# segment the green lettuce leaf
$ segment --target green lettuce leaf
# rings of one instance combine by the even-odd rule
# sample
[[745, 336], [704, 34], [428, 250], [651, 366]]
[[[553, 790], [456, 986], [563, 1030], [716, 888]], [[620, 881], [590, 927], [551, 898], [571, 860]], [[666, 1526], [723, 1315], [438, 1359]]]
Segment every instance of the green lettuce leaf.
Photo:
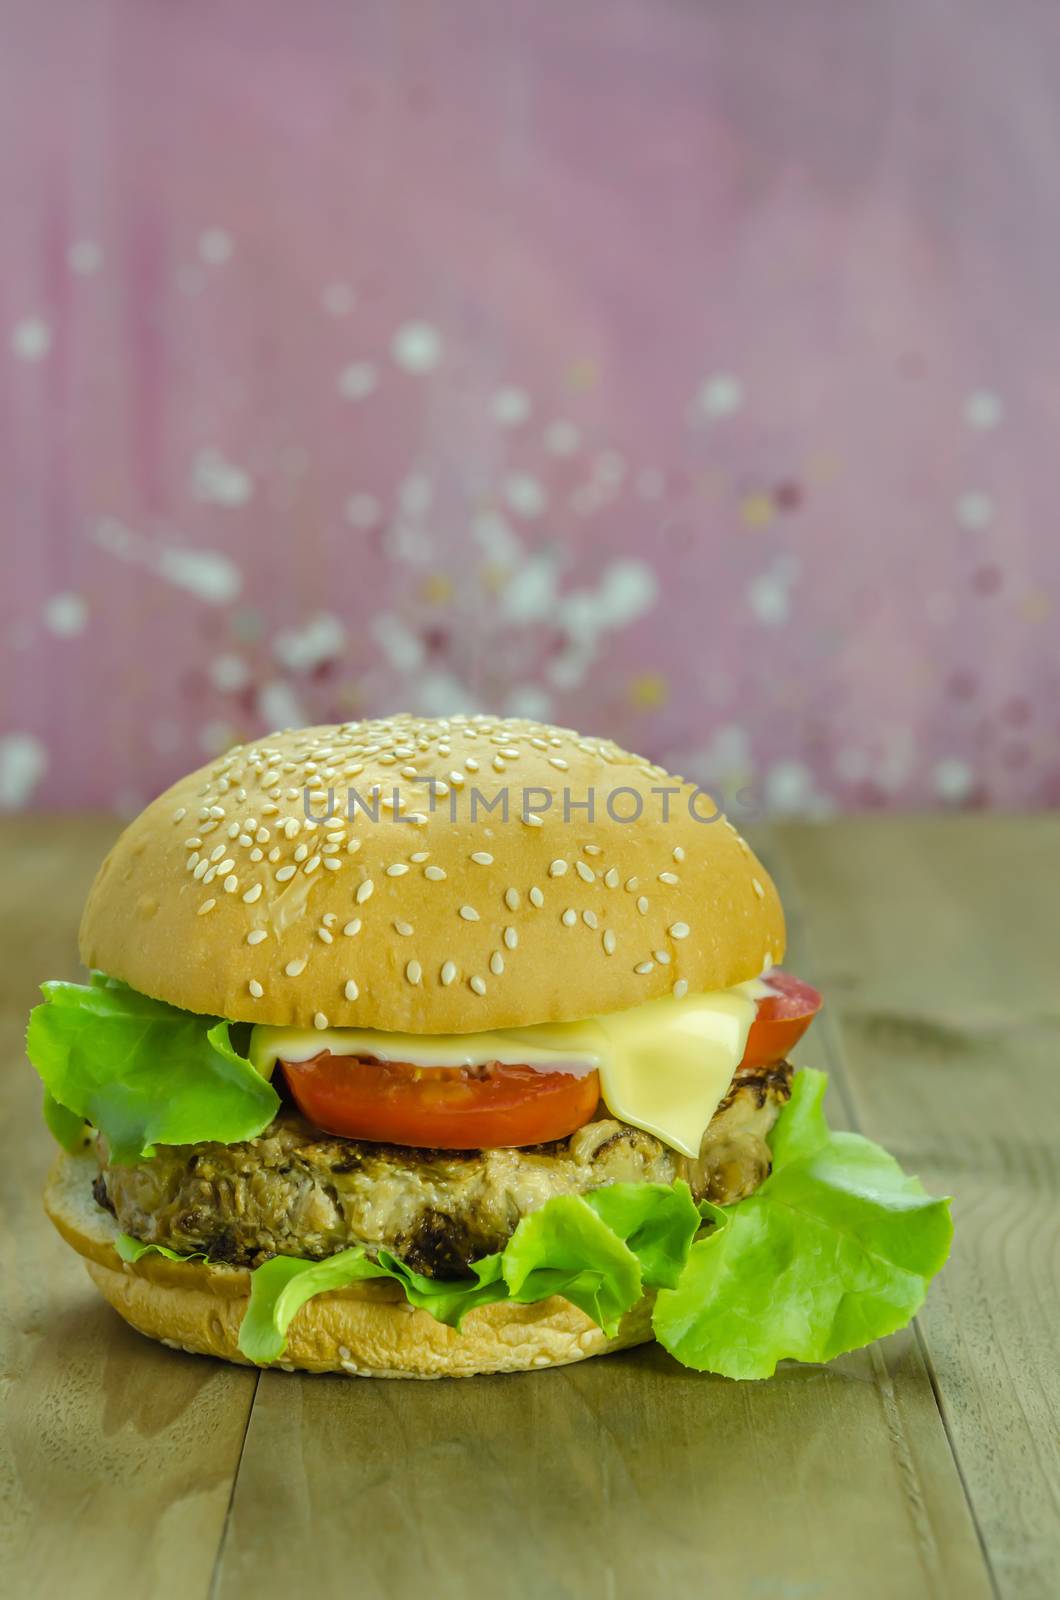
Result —
[[84, 1119], [61, 1104], [45, 1089], [43, 1098], [42, 1113], [46, 1125], [58, 1143], [68, 1152], [75, 1152], [84, 1148], [86, 1125]]
[[134, 1264], [146, 1255], [157, 1254], [171, 1261], [188, 1261], [197, 1259], [208, 1260], [205, 1252], [194, 1252], [183, 1254], [165, 1246], [140, 1241], [127, 1234], [121, 1233], [114, 1241], [116, 1251], [123, 1261]]
[[73, 1118], [88, 1120], [104, 1134], [112, 1162], [127, 1163], [153, 1155], [156, 1144], [190, 1144], [210, 1141], [234, 1142], [258, 1135], [274, 1117], [280, 1102], [273, 1087], [231, 1046], [228, 1022], [186, 1012], [95, 974], [89, 986], [52, 981], [41, 986], [46, 1000], [31, 1011], [26, 1049], [47, 1090], [46, 1119], [61, 1143], [72, 1136]]
[[911, 1319], [925, 1299], [927, 1283], [946, 1261], [952, 1234], [947, 1200], [932, 1199], [884, 1150], [856, 1134], [830, 1132], [823, 1117], [824, 1074], [804, 1070], [795, 1076], [791, 1101], [778, 1120], [773, 1137], [774, 1170], [755, 1193], [731, 1208], [704, 1207], [716, 1227], [693, 1245], [676, 1288], [660, 1291], [652, 1318], [657, 1339], [685, 1365], [737, 1378], [767, 1378], [782, 1358], [821, 1363], [899, 1329]]

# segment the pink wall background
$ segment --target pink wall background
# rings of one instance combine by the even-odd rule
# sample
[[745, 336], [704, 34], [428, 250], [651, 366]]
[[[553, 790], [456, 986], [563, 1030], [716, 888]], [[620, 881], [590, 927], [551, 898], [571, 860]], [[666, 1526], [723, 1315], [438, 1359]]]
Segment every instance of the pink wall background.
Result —
[[132, 806], [233, 740], [281, 724], [396, 710], [503, 709], [601, 731], [726, 789], [754, 779], [773, 809], [821, 814], [834, 807], [1060, 803], [1058, 579], [1060, 10], [1031, 0], [578, 1], [218, 0], [211, 5], [150, 0], [0, 0], [0, 157], [4, 226], [0, 281], [0, 504], [5, 551], [0, 606], [0, 806]]

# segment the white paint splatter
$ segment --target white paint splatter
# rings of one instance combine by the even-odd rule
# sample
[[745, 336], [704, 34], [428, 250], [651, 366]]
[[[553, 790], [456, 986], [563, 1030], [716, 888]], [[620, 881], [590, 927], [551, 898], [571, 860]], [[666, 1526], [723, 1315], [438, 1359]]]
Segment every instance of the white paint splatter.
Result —
[[573, 422], [563, 419], [556, 419], [544, 431], [543, 440], [545, 448], [551, 453], [560, 457], [568, 457], [576, 454], [581, 442], [581, 432]]
[[44, 317], [32, 316], [20, 320], [14, 327], [11, 334], [10, 345], [12, 352], [17, 359], [29, 363], [39, 362], [46, 357], [52, 347], [52, 329]]
[[429, 323], [421, 321], [411, 321], [399, 327], [391, 342], [391, 355], [395, 364], [410, 374], [423, 375], [436, 369], [443, 357], [444, 345], [440, 332]]
[[197, 501], [233, 508], [244, 505], [252, 498], [254, 482], [246, 471], [224, 457], [218, 449], [207, 447], [197, 451], [193, 457], [191, 471], [191, 493]]
[[513, 571], [501, 594], [499, 606], [501, 617], [509, 622], [524, 623], [545, 620], [553, 614], [556, 603], [557, 559], [550, 551], [536, 551]]
[[404, 673], [411, 673], [421, 665], [424, 654], [424, 647], [419, 637], [396, 615], [384, 612], [375, 617], [371, 630], [374, 637], [391, 666]]
[[382, 506], [376, 497], [366, 492], [359, 492], [350, 496], [345, 503], [344, 511], [346, 519], [352, 526], [366, 530], [378, 525], [382, 516]]
[[20, 810], [27, 805], [48, 767], [48, 753], [41, 741], [30, 733], [14, 732], [0, 737], [0, 810]]
[[230, 260], [234, 250], [234, 242], [230, 234], [223, 227], [211, 227], [201, 233], [198, 242], [198, 252], [201, 260], [208, 265], [213, 266], [223, 265]]
[[510, 567], [521, 561], [523, 556], [522, 544], [511, 525], [503, 515], [495, 511], [484, 511], [475, 515], [472, 522], [472, 534], [489, 562], [496, 565]]
[[114, 516], [102, 516], [89, 530], [90, 536], [99, 547], [118, 559], [147, 568], [158, 576], [212, 604], [226, 604], [235, 600], [242, 591], [243, 577], [239, 568], [226, 556], [218, 552], [171, 546], [156, 546], [141, 534], [125, 526]]
[[516, 514], [526, 518], [536, 518], [544, 513], [548, 505], [547, 491], [539, 479], [528, 473], [512, 473], [504, 480], [503, 487], [504, 497], [509, 506]]
[[958, 524], [967, 531], [981, 531], [990, 526], [994, 519], [995, 509], [993, 501], [987, 493], [977, 490], [970, 490], [961, 494], [955, 503], [954, 512]]
[[208, 673], [211, 681], [215, 688], [224, 693], [235, 693], [246, 687], [250, 680], [251, 673], [249, 667], [243, 658], [231, 653], [222, 653], [209, 662]]
[[347, 315], [356, 305], [356, 297], [353, 288], [348, 283], [336, 282], [325, 287], [321, 295], [321, 302], [325, 310], [331, 315], [336, 317]]
[[397, 496], [398, 506], [404, 515], [414, 518], [424, 517], [431, 507], [433, 497], [433, 487], [429, 479], [421, 473], [410, 473], [399, 485]]
[[516, 387], [503, 387], [494, 394], [490, 403], [491, 412], [494, 418], [501, 426], [514, 427], [521, 425], [530, 417], [532, 409], [531, 399], [525, 391]]
[[932, 774], [934, 790], [943, 801], [956, 804], [966, 799], [972, 790], [974, 783], [974, 773], [967, 763], [957, 758], [949, 757], [938, 761], [934, 766]]
[[735, 414], [743, 406], [745, 397], [744, 388], [740, 379], [732, 374], [722, 372], [708, 375], [702, 383], [688, 410], [688, 420], [694, 424], [702, 426]]
[[44, 622], [51, 632], [60, 637], [70, 637], [81, 633], [85, 628], [88, 617], [88, 606], [82, 595], [69, 591], [64, 591], [52, 595], [45, 603], [43, 609]]
[[102, 267], [103, 258], [102, 248], [95, 242], [90, 240], [80, 240], [72, 243], [67, 252], [67, 263], [71, 271], [78, 275], [85, 276], [92, 275]]
[[283, 680], [273, 680], [262, 685], [257, 696], [257, 709], [266, 726], [271, 729], [295, 728], [305, 726], [308, 720], [298, 696], [292, 686]]
[[1003, 402], [998, 394], [988, 389], [977, 389], [968, 394], [965, 400], [963, 409], [964, 419], [968, 426], [976, 430], [985, 431], [995, 428], [1002, 421], [1004, 413]]
[[800, 572], [798, 558], [783, 555], [777, 557], [770, 567], [749, 582], [747, 592], [748, 602], [757, 620], [765, 626], [780, 626], [789, 619], [792, 607], [791, 589]]
[[378, 375], [376, 367], [368, 361], [359, 361], [347, 365], [340, 373], [337, 382], [339, 392], [346, 400], [357, 401], [365, 399], [376, 389], [378, 382]]
[[346, 643], [346, 631], [340, 619], [332, 614], [320, 613], [308, 620], [302, 627], [282, 630], [275, 634], [272, 643], [273, 655], [291, 671], [308, 672], [325, 662], [337, 658], [342, 652]]
[[548, 721], [553, 711], [553, 699], [544, 689], [537, 685], [520, 685], [512, 690], [507, 698], [504, 709], [504, 716], [516, 717], [539, 721]]
[[241, 572], [228, 557], [213, 551], [167, 547], [158, 552], [154, 561], [154, 569], [162, 578], [212, 604], [221, 605], [233, 602], [242, 591], [243, 581]]
[[205, 723], [198, 731], [198, 743], [204, 753], [210, 756], [220, 755], [229, 749], [236, 741], [235, 732], [229, 723], [218, 720], [212, 720]]
[[571, 688], [581, 682], [596, 656], [601, 636], [606, 632], [625, 627], [646, 613], [657, 602], [659, 587], [655, 571], [643, 561], [628, 559], [613, 562], [603, 573], [596, 589], [575, 590], [558, 597], [550, 611], [568, 635], [568, 646], [549, 666], [549, 678], [558, 688]]

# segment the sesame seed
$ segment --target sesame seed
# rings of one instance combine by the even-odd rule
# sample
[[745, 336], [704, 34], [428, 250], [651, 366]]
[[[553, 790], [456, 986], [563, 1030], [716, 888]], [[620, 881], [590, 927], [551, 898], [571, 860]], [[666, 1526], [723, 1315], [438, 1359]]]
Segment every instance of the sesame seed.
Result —
[[358, 887], [356, 892], [355, 899], [358, 904], [362, 904], [368, 900], [374, 891], [374, 882], [369, 878], [363, 881]]
[[410, 861], [417, 864], [421, 863], [429, 858], [429, 852], [421, 850], [415, 852], [410, 855]]
[[517, 948], [518, 943], [518, 934], [516, 928], [509, 926], [504, 928], [503, 939], [506, 946], [509, 950]]
[[209, 898], [199, 906], [197, 914], [202, 915], [213, 909], [216, 904], [215, 899]]
[[256, 945], [264, 941], [267, 937], [267, 931], [263, 929], [253, 929], [246, 936], [246, 943], [252, 946]]
[[409, 870], [408, 864], [403, 863], [393, 863], [386, 868], [386, 876], [398, 877], [406, 874]]
[[297, 846], [293, 854], [293, 860], [299, 863], [303, 862], [309, 855], [309, 847], [305, 842]]
[[568, 770], [568, 762], [562, 758], [553, 756], [549, 758], [549, 764], [559, 770]]
[[436, 865], [429, 865], [424, 870], [424, 875], [428, 880], [435, 881], [440, 881], [445, 879], [447, 875], [443, 869]]
[[520, 819], [528, 826], [539, 827], [543, 826], [543, 820], [541, 816], [532, 812], [528, 812]]
[[234, 874], [230, 874], [223, 880], [223, 887], [225, 892], [232, 893], [238, 888], [238, 877]]
[[466, 904], [459, 907], [459, 914], [461, 918], [467, 921], [479, 921], [479, 913], [471, 906]]
[[569, 927], [575, 925], [577, 921], [577, 912], [572, 908], [566, 908], [561, 915], [561, 920], [564, 925]]
[[494, 951], [491, 955], [489, 964], [491, 972], [495, 975], [501, 975], [504, 970], [504, 962], [503, 957], [500, 951]]
[[238, 835], [240, 847], [248, 848], [253, 844], [253, 840], [249, 834], [243, 833]]
[[228, 839], [234, 839], [239, 836], [242, 827], [238, 821], [233, 821], [229, 826], [227, 830]]
[[314, 1016], [314, 1027], [319, 1030], [323, 1030], [327, 1029], [329, 1025], [329, 1021], [327, 1017], [324, 1013], [318, 1011]]
[[348, 979], [344, 986], [344, 996], [349, 1001], [354, 1001], [358, 998], [359, 990], [357, 983], [352, 979]]
[[605, 953], [609, 956], [614, 953], [617, 941], [614, 931], [610, 929], [606, 929], [603, 934], [602, 939], [602, 943]]
[[535, 885], [530, 888], [528, 894], [531, 904], [540, 909], [544, 903], [544, 897], [540, 888]]
[[668, 930], [671, 937], [679, 940], [688, 937], [690, 930], [688, 923], [678, 921], [671, 925]]
[[627, 892], [634, 892], [639, 886], [639, 878], [635, 875], [627, 879], [624, 886]]
[[651, 960], [646, 960], [636, 965], [633, 970], [638, 975], [645, 975], [653, 971], [655, 963]]
[[248, 984], [250, 994], [255, 998], [262, 998], [264, 991], [262, 985], [257, 980], [251, 979]]
[[351, 838], [347, 844], [346, 848], [348, 853], [353, 854], [361, 847], [361, 841], [357, 838]]
[[400, 935], [404, 937], [411, 936], [414, 931], [413, 925], [405, 921], [399, 920], [395, 920], [393, 924], [395, 931]]
[[477, 864], [487, 866], [493, 864], [494, 857], [489, 853], [484, 851], [477, 851], [472, 853], [470, 859]]
[[679, 846], [676, 846], [673, 851], [673, 857], [674, 861], [679, 863], [684, 861], [686, 853], [683, 847]]
[[560, 877], [566, 874], [568, 867], [568, 862], [563, 859], [556, 859], [551, 862], [548, 870], [551, 877]]
[[469, 986], [476, 994], [482, 996], [486, 994], [487, 988], [485, 981], [481, 976], [473, 975], [469, 980]]
[[443, 986], [448, 986], [453, 982], [457, 975], [457, 967], [451, 960], [447, 960], [442, 966], [440, 970], [440, 980]]
[[303, 871], [306, 874], [310, 874], [320, 865], [321, 857], [319, 854], [315, 854], [304, 864]]
[[287, 882], [294, 876], [297, 869], [291, 864], [277, 870], [275, 877], [278, 882]]
[[337, 915], [333, 912], [329, 912], [323, 915], [321, 920], [324, 926], [329, 928], [333, 927], [337, 920]]
[[619, 883], [619, 875], [617, 870], [612, 866], [604, 875], [603, 881], [607, 887], [612, 889], [617, 887]]
[[661, 950], [657, 950], [653, 952], [654, 959], [660, 964], [665, 965], [670, 963], [671, 958], [668, 952]]
[[222, 842], [214, 848], [209, 857], [210, 862], [217, 862], [224, 854], [225, 850], [225, 846]]
[[274, 864], [281, 859], [281, 852], [279, 846], [274, 846], [269, 851], [267, 857], [270, 863]]
[[585, 843], [582, 847], [584, 853], [595, 856], [602, 854], [602, 846], [594, 843]]
[[219, 819], [225, 816], [225, 808], [214, 804], [208, 808], [208, 815]]
[[303, 972], [307, 964], [307, 958], [296, 958], [287, 963], [285, 967], [285, 974], [291, 977], [297, 977]]
[[250, 852], [249, 859], [253, 862], [257, 863], [264, 859], [264, 853], [259, 847], [255, 847]]
[[645, 896], [640, 896], [637, 901], [637, 909], [640, 914], [646, 914], [649, 908], [649, 899]]
[[323, 943], [330, 944], [334, 941], [330, 930], [322, 926], [316, 930], [318, 936]]
[[684, 998], [688, 991], [688, 982], [684, 979], [679, 979], [674, 983], [673, 990], [673, 994], [676, 999], [680, 999]]
[[198, 852], [193, 852], [188, 858], [186, 865], [186, 870], [192, 870], [199, 864], [200, 858]]
[[595, 881], [596, 874], [592, 868], [586, 863], [578, 859], [575, 863], [575, 868], [580, 878], [585, 882], [590, 883]]
[[752, 886], [756, 895], [760, 898], [764, 898], [765, 891], [763, 886], [757, 878], [752, 878]]
[[419, 985], [422, 977], [422, 967], [418, 960], [410, 960], [406, 966], [405, 973], [408, 982], [413, 985]]
[[505, 772], [505, 763], [501, 755], [498, 753], [493, 757], [492, 764], [495, 770], [501, 773]]
[[679, 876], [669, 871], [663, 871], [658, 874], [659, 881], [669, 885], [676, 885], [679, 881]]
[[196, 849], [202, 845], [202, 839], [198, 836], [191, 836], [184, 840], [184, 847], [190, 849]]
[[187, 813], [187, 807], [179, 807], [173, 816], [173, 823], [176, 824], [183, 820]]
[[345, 936], [350, 937], [355, 935], [360, 931], [362, 924], [361, 919], [357, 918], [350, 921], [345, 924], [342, 931]]
[[203, 874], [202, 881], [203, 885], [207, 885], [211, 883], [216, 876], [216, 867], [208, 867], [208, 870]]
[[520, 896], [518, 890], [513, 887], [508, 887], [505, 892], [504, 898], [507, 908], [513, 911], [518, 909], [520, 904]]
[[[328, 857], [323, 860], [322, 864], [325, 869], [333, 871], [341, 870], [342, 863], [339, 859], [332, 857]], [[312, 870], [307, 863], [306, 871]]]

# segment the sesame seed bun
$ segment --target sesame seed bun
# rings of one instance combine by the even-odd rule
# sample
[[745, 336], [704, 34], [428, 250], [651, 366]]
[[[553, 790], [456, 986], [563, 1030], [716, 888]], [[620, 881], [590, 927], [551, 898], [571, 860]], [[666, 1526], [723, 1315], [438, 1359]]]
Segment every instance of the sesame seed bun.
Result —
[[[233, 751], [175, 784], [127, 828], [100, 868], [80, 927], [82, 959], [143, 992], [194, 1012], [274, 1025], [358, 1027], [426, 1033], [463, 1032], [564, 1020], [623, 1010], [663, 995], [725, 988], [753, 977], [784, 955], [784, 920], [774, 884], [743, 839], [697, 788], [611, 743], [529, 721], [483, 718], [394, 719], [280, 732]], [[333, 819], [314, 825], [305, 809], [322, 816], [333, 794]]]
[[[363, 1376], [427, 1378], [521, 1371], [568, 1363], [651, 1340], [651, 1296], [644, 1297], [625, 1318], [611, 1341], [580, 1309], [558, 1295], [533, 1305], [500, 1303], [472, 1310], [459, 1332], [406, 1302], [395, 1283], [368, 1282], [315, 1296], [297, 1313], [288, 1332], [282, 1368]], [[45, 1208], [60, 1234], [82, 1257], [92, 1281], [124, 1320], [143, 1334], [177, 1348], [247, 1364], [236, 1342], [250, 1293], [250, 1273], [243, 1269], [194, 1261], [174, 1263], [150, 1254], [131, 1266], [116, 1253], [117, 1224], [92, 1199], [91, 1183], [97, 1166], [91, 1154], [63, 1154], [56, 1159], [45, 1193]]]

